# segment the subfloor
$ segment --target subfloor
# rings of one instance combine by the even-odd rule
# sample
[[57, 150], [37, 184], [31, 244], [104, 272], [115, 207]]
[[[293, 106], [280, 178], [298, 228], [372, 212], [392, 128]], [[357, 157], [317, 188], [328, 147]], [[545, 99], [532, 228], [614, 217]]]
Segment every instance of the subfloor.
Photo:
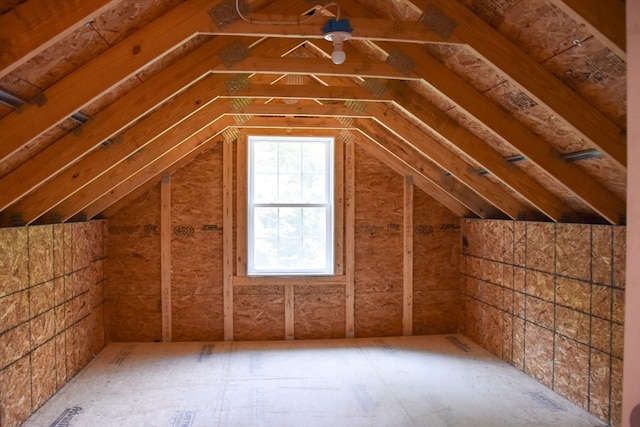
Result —
[[506, 364], [460, 335], [429, 336], [338, 340], [192, 343], [112, 343], [26, 422], [23, 426], [116, 426], [189, 427], [193, 426], [348, 427], [396, 426], [465, 427], [573, 426], [586, 427], [606, 425], [516, 369]]

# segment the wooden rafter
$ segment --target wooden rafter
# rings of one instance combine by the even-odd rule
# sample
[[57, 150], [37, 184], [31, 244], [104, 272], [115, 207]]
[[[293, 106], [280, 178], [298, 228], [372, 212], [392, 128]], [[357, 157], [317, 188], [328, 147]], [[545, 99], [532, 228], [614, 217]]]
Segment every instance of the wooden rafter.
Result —
[[[484, 21], [475, 15], [458, 1], [442, 0], [424, 0], [413, 2], [424, 11], [428, 5], [434, 5], [457, 24], [450, 37], [443, 41], [466, 44], [489, 63], [506, 74], [509, 79], [536, 100], [555, 112], [569, 124], [593, 146], [614, 161], [622, 171], [626, 168], [626, 138], [622, 129], [590, 104], [576, 92], [566, 85], [549, 71]], [[397, 48], [399, 44], [395, 43], [393, 48]], [[413, 55], [413, 59], [420, 60]]]
[[500, 154], [494, 150], [483, 141], [440, 110], [436, 106], [417, 94], [405, 85], [401, 83], [389, 82], [388, 86], [394, 97], [394, 102], [424, 124], [428, 128], [432, 130], [444, 138], [450, 143], [460, 149], [468, 156], [498, 178], [502, 182], [523, 197], [553, 221], [559, 221], [564, 217], [571, 214], [572, 210], [549, 191], [522, 171], [508, 164]]
[[[398, 141], [398, 137], [377, 122], [369, 120], [358, 120], [355, 124], [358, 130], [382, 151], [377, 151], [379, 157], [386, 153], [384, 160], [389, 164], [396, 164], [396, 169], [401, 170], [403, 175], [413, 175], [417, 185], [445, 206], [454, 212], [458, 213], [461, 207], [468, 212], [472, 212], [480, 218], [498, 217], [497, 210], [479, 197], [470, 189], [452, 177], [448, 175], [439, 167], [424, 157], [413, 147]], [[456, 200], [453, 208], [450, 199]], [[399, 167], [399, 163], [407, 167]], [[443, 197], [444, 193], [449, 197]]]
[[[596, 212], [612, 224], [619, 224], [626, 209], [625, 203], [590, 176], [575, 165], [570, 164], [553, 155], [550, 145], [532, 132], [497, 105], [484, 96], [463, 79], [453, 73], [422, 49], [409, 45], [401, 45], [398, 49], [416, 61], [415, 73], [419, 75], [429, 84], [508, 143], [528, 159], [549, 173], [567, 188], [578, 196]], [[388, 44], [380, 44], [386, 51], [397, 48]]]
[[596, 36], [600, 41], [622, 59], [626, 60], [626, 49], [625, 2], [622, 0], [550, 0], [553, 4], [575, 20], [586, 25], [590, 32]]
[[67, 0], [63, 1], [51, 0], [42, 0], [40, 1], [29, 1], [17, 5], [7, 13], [0, 15], [0, 38], [3, 42], [0, 51], [0, 79], [22, 65], [27, 61], [72, 33], [76, 29], [116, 5], [121, 0]]

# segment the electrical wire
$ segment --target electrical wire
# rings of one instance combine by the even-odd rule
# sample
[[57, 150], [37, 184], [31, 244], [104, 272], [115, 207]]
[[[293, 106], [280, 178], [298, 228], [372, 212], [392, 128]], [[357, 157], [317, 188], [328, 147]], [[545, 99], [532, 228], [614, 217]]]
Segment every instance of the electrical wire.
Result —
[[[298, 21], [278, 21], [256, 20], [250, 19], [244, 16], [241, 11], [240, 6], [240, 0], [236, 0], [236, 10], [240, 18], [246, 22], [252, 24], [271, 24], [294, 25], [298, 25], [307, 22], [312, 19], [315, 15], [315, 11], [302, 20], [298, 17]], [[340, 8], [338, 4], [334, 2], [332, 2], [325, 5], [317, 4], [316, 5], [328, 12], [328, 7], [335, 6], [337, 10], [336, 16], [335, 20], [340, 21]]]

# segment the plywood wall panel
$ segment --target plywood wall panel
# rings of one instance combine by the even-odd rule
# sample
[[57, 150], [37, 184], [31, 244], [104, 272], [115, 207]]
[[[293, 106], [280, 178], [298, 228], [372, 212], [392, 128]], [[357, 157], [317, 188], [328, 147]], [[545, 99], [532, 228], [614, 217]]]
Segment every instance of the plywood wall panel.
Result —
[[[65, 272], [64, 257], [64, 227], [61, 223], [52, 225], [53, 229], [53, 277], [58, 278], [63, 276]], [[101, 223], [105, 223], [104, 221]]]
[[418, 335], [441, 334], [457, 332], [458, 324], [460, 313], [460, 295], [458, 289], [453, 290], [429, 291], [414, 291], [413, 296], [413, 334]]
[[321, 287], [315, 287], [318, 289], [308, 289], [301, 290], [296, 287], [294, 291], [294, 335], [296, 339], [321, 339], [344, 338], [345, 332], [345, 297], [344, 286], [326, 286], [333, 289], [324, 289]]
[[30, 350], [30, 340], [29, 323], [26, 322], [0, 335], [0, 369], [7, 367], [27, 354]]
[[613, 258], [612, 260], [613, 251], [612, 242], [613, 232], [612, 227], [593, 225], [591, 229], [592, 233], [592, 244], [591, 248], [592, 252], [591, 256], [592, 264], [592, 280], [597, 283], [608, 284], [612, 284], [612, 270]]
[[527, 223], [526, 230], [526, 266], [529, 268], [552, 273], [555, 271], [555, 224], [541, 223]]
[[556, 301], [558, 304], [584, 312], [590, 312], [591, 308], [591, 294], [592, 286], [587, 282], [570, 279], [563, 277], [558, 277], [556, 280]]
[[223, 308], [221, 295], [196, 294], [178, 295], [172, 296], [172, 329], [174, 341], [224, 341]]
[[186, 167], [178, 171], [172, 176], [171, 193], [172, 204], [171, 215], [173, 233], [172, 240], [172, 291], [180, 295], [206, 294], [222, 295], [222, 148], [218, 145], [195, 159]]
[[[591, 226], [582, 224], [556, 224], [556, 274], [573, 278], [591, 281], [591, 253], [592, 249], [591, 234]], [[601, 250], [599, 247], [595, 250]]]
[[543, 328], [531, 322], [525, 322], [525, 372], [549, 388], [553, 387], [554, 336], [553, 331]]
[[51, 374], [55, 372], [56, 363], [55, 340], [50, 340], [31, 353], [31, 364], [32, 376], [31, 380], [32, 388], [32, 412], [38, 408], [56, 392], [56, 376]]
[[90, 232], [89, 234], [91, 223], [89, 222], [82, 222], [80, 223], [72, 223], [71, 226], [73, 250], [72, 253], [72, 267], [73, 271], [76, 271], [87, 268], [90, 264], [92, 257], [92, 251], [90, 243]]
[[280, 340], [285, 337], [284, 324], [284, 291], [280, 294], [263, 294], [259, 293], [255, 294], [234, 294], [234, 315], [233, 319], [235, 340]]
[[591, 346], [596, 350], [604, 352], [607, 354], [612, 354], [612, 325], [610, 321], [593, 316], [591, 317], [591, 326], [593, 333], [591, 336]]
[[609, 419], [610, 412], [609, 401], [609, 395], [611, 384], [610, 356], [607, 352], [592, 351], [590, 357], [590, 365], [601, 367], [598, 369], [592, 369], [589, 374], [589, 404], [588, 408], [589, 412], [595, 415], [601, 419]]
[[30, 332], [31, 348], [36, 349], [52, 338], [55, 334], [55, 315], [53, 310], [50, 310], [30, 320]]
[[584, 344], [590, 344], [591, 328], [591, 319], [588, 314], [566, 308], [557, 305], [556, 310], [556, 330], [558, 334]]
[[2, 405], [0, 405], [0, 417], [3, 426], [12, 427], [18, 427], [31, 413], [31, 374], [30, 359], [28, 356], [21, 359], [4, 370], [0, 371], [0, 394], [2, 397]]
[[0, 297], [0, 334], [15, 327], [29, 319], [29, 304], [28, 291], [27, 290], [14, 293], [5, 297]]
[[415, 189], [414, 196], [413, 223], [414, 227], [413, 240], [413, 264], [414, 290], [457, 290], [459, 286], [460, 244], [460, 219], [421, 190]]
[[561, 336], [557, 339], [554, 366], [554, 371], [553, 386], [554, 390], [584, 409], [588, 409], [589, 385], [589, 368], [590, 364], [589, 350], [588, 346], [566, 338]]
[[7, 295], [20, 290], [26, 288], [28, 284], [28, 234], [26, 228], [5, 228], [0, 230], [0, 296]]
[[29, 251], [29, 283], [33, 285], [45, 282], [53, 278], [53, 226], [48, 225], [44, 226], [28, 227]]
[[107, 330], [111, 341], [153, 341], [160, 340], [162, 336], [161, 327], [160, 295], [127, 295], [126, 296], [108, 297], [105, 308], [107, 323]]
[[355, 337], [392, 336], [398, 336], [402, 334], [402, 292], [357, 292], [355, 296]]
[[[464, 273], [466, 286], [462, 289], [464, 301], [465, 334], [490, 351], [507, 361], [612, 425], [620, 425], [616, 415], [620, 409], [612, 366], [622, 357], [624, 289], [616, 287], [613, 273], [617, 268], [621, 275], [624, 268], [622, 256], [615, 257], [616, 247], [624, 247], [624, 227], [576, 224], [547, 224], [512, 221], [512, 232], [505, 230], [506, 224], [493, 224], [501, 221], [462, 220], [463, 236], [471, 241], [488, 232], [494, 234], [502, 227], [505, 254], [511, 238], [514, 249], [512, 259], [505, 255], [501, 263], [491, 259], [496, 253], [484, 253], [480, 256], [463, 253]], [[493, 323], [494, 311], [502, 312], [503, 325]], [[501, 342], [501, 349], [496, 349], [496, 336]], [[495, 292], [495, 288], [502, 288], [502, 293]], [[495, 266], [503, 263], [502, 269]], [[498, 277], [501, 271], [505, 277]]]
[[617, 227], [613, 229], [613, 286], [624, 289], [625, 285], [626, 247], [626, 227]]

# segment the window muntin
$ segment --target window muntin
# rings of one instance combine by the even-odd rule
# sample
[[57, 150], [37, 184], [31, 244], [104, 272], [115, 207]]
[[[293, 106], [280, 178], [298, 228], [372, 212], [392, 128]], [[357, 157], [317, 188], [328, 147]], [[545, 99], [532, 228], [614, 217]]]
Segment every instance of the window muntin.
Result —
[[248, 246], [248, 275], [333, 275], [333, 138], [273, 137], [249, 137], [248, 164]]

